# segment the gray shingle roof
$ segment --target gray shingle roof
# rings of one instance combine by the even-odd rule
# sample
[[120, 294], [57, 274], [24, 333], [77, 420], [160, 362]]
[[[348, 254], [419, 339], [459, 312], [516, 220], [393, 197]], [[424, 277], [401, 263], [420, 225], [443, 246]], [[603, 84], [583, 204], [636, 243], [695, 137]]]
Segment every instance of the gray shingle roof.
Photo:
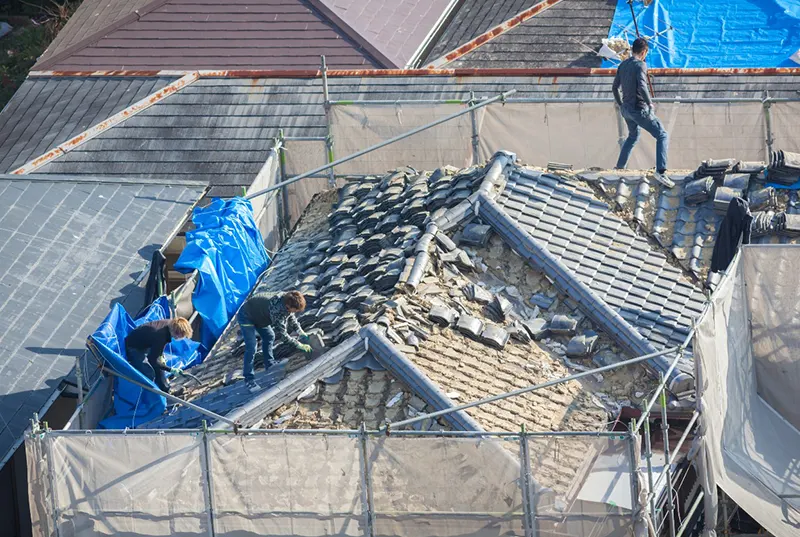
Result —
[[167, 186], [150, 181], [43, 176], [0, 176], [0, 345], [0, 461], [20, 438], [34, 412], [43, 413], [45, 405], [58, 390], [62, 379], [72, 371], [76, 356], [83, 354], [86, 336], [94, 331], [109, 311], [109, 302], [121, 302], [134, 313], [142, 306], [143, 289], [135, 285], [132, 275], [137, 276], [146, 265], [152, 254], [178, 225], [188, 210], [203, 194], [205, 187], [198, 182]]
[[601, 47], [602, 39], [607, 37], [617, 3], [612, 0], [565, 0], [533, 17], [505, 33], [494, 38], [457, 60], [446, 67], [495, 68], [568, 67], [600, 67], [602, 59], [594, 53]]
[[[317, 79], [266, 79], [202, 78], [39, 169], [37, 173], [61, 173], [155, 178], [165, 180], [190, 176], [211, 182], [216, 196], [238, 193], [242, 186], [249, 186], [263, 163], [272, 138], [283, 128], [287, 136], [326, 136], [321, 80]], [[26, 81], [0, 117], [0, 170], [11, 171], [166, 84], [168, 79], [138, 78], [91, 78], [33, 77]], [[471, 89], [480, 98], [516, 87], [518, 98], [610, 98], [610, 77], [428, 77], [335, 77], [330, 79], [331, 98], [339, 100], [371, 99], [375, 100], [468, 98]], [[706, 97], [761, 97], [765, 88], [775, 97], [796, 96], [796, 76], [671, 77], [656, 78], [656, 91], [659, 96]]]
[[537, 3], [536, 0], [496, 0], [492, 1], [480, 0], [463, 0], [459, 5], [452, 19], [446, 26], [427, 55], [425, 61], [435, 60], [487, 31]]

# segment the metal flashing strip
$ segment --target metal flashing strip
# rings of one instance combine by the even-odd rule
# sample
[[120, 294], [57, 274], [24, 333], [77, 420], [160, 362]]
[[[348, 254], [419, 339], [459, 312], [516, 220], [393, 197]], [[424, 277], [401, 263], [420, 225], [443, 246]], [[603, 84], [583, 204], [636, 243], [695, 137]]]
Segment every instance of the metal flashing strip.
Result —
[[[556, 285], [559, 290], [569, 296], [578, 303], [580, 308], [604, 331], [615, 339], [627, 350], [636, 355], [649, 355], [659, 351], [622, 317], [592, 292], [590, 288], [573, 275], [569, 269], [542, 246], [525, 230], [505, 213], [502, 207], [483, 192], [479, 198], [479, 214], [501, 237], [512, 249], [527, 260], [531, 265], [545, 273]], [[691, 392], [694, 388], [694, 378], [687, 374], [673, 369], [670, 359], [660, 356], [647, 362], [657, 373], [670, 374], [669, 387], [675, 393]]]
[[[52, 183], [65, 183], [74, 184], [78, 183], [93, 184], [113, 184], [123, 186], [128, 185], [135, 186], [140, 185], [165, 186], [163, 180], [159, 179], [132, 177], [134, 178], [120, 177], [112, 177], [81, 175], [57, 174], [33, 174], [21, 176], [18, 174], [11, 173], [9, 174], [0, 174], [0, 181], [22, 181]], [[208, 187], [208, 182], [190, 179], [171, 179], [168, 186], [175, 187]]]
[[428, 64], [426, 68], [435, 69], [440, 68], [454, 61], [475, 50], [486, 43], [518, 26], [533, 17], [543, 12], [561, 2], [563, 0], [543, 0], [535, 5], [519, 13], [510, 19], [503, 22], [441, 57]]
[[[575, 67], [553, 68], [473, 68], [403, 69], [328, 69], [326, 73], [328, 78], [362, 78], [436, 76], [445, 77], [542, 77], [615, 76], [616, 68], [589, 68]], [[318, 69], [258, 69], [254, 70], [115, 70], [77, 71], [57, 70], [31, 71], [29, 77], [142, 77], [181, 76], [197, 72], [201, 78], [234, 78], [255, 79], [288, 78], [306, 79], [322, 77], [322, 71]], [[649, 68], [649, 74], [656, 76], [724, 76], [742, 75], [749, 76], [773, 76], [777, 75], [800, 76], [800, 67], [774, 67], [770, 68]]]
[[174, 81], [158, 91], [88, 129], [11, 172], [15, 175], [23, 175], [28, 174], [49, 163], [59, 157], [71, 151], [106, 131], [163, 100], [177, 91], [199, 79], [199, 73], [195, 71], [184, 76], [178, 80]]

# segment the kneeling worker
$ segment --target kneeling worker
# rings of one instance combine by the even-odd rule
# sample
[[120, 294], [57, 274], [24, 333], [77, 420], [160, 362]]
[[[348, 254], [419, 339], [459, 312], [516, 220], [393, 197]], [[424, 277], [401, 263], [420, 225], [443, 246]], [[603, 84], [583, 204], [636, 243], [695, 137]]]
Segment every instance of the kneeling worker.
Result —
[[154, 380], [159, 389], [165, 393], [169, 393], [169, 388], [166, 382], [166, 373], [179, 374], [179, 370], [168, 367], [161, 358], [166, 345], [174, 340], [192, 337], [193, 330], [187, 319], [177, 318], [154, 321], [142, 324], [129, 333], [125, 339], [126, 353], [129, 363], [150, 380]]
[[[249, 390], [253, 392], [261, 389], [254, 379], [253, 364], [256, 347], [256, 334], [260, 335], [262, 342], [262, 350], [265, 370], [274, 363], [273, 348], [276, 339], [285, 340], [298, 350], [307, 353], [311, 352], [311, 347], [303, 342], [309, 339], [293, 314], [304, 311], [306, 305], [304, 296], [298, 291], [290, 291], [286, 293], [257, 293], [248, 298], [241, 307], [237, 316], [245, 346], [243, 374]], [[301, 341], [290, 336], [287, 331], [287, 324], [289, 329], [297, 333]]]

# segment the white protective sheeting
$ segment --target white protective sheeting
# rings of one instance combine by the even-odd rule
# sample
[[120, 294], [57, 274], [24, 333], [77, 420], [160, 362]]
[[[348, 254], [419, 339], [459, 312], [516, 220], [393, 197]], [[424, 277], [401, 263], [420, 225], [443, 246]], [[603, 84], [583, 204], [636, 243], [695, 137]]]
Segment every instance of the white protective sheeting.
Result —
[[84, 435], [50, 436], [44, 449], [49, 463], [48, 470], [52, 476], [54, 511], [57, 517], [58, 537], [133, 536], [187, 536], [209, 535], [209, 520], [201, 467], [201, 436], [189, 434], [147, 435], [104, 434], [99, 432]]
[[[325, 141], [302, 141], [288, 140], [286, 144], [285, 157], [285, 172], [288, 179], [324, 165], [328, 163]], [[330, 189], [327, 171], [320, 172], [321, 177], [310, 177], [291, 184], [286, 187], [288, 198], [289, 225], [292, 230], [297, 223], [313, 197], [317, 194]]]
[[210, 438], [209, 442], [213, 484], [214, 513], [216, 537], [240, 537], [260, 535], [313, 537], [326, 535], [359, 536], [364, 534], [363, 524], [360, 459], [358, 439], [345, 436], [306, 436], [292, 435], [240, 436], [223, 435]]
[[[419, 170], [433, 170], [446, 165], [465, 167], [472, 163], [472, 125], [471, 114], [464, 115], [336, 167], [336, 174], [376, 174], [404, 166], [410, 166]], [[335, 105], [331, 107], [331, 128], [333, 136], [335, 158], [341, 158], [464, 109], [464, 104], [416, 105]], [[481, 108], [475, 114], [481, 114]]]
[[800, 102], [777, 102], [770, 105], [771, 126], [774, 150], [783, 149], [787, 151], [795, 152], [800, 149], [798, 142], [800, 139], [800, 123], [797, 118], [800, 117]]
[[503, 149], [516, 153], [519, 160], [526, 164], [544, 166], [549, 162], [560, 162], [570, 164], [577, 168], [593, 166], [612, 168], [618, 156], [618, 147], [615, 142], [618, 137], [616, 110], [611, 103], [550, 103], [544, 104], [530, 103], [489, 104], [480, 124], [480, 160], [487, 160], [498, 150]]
[[[275, 251], [280, 247], [279, 214], [278, 206], [280, 199], [277, 195], [267, 194], [256, 197], [250, 200], [255, 220], [258, 225], [267, 249]], [[248, 194], [274, 186], [279, 180], [279, 159], [277, 150], [273, 148], [269, 152], [267, 159], [251, 185], [247, 190]]]
[[[759, 396], [756, 366], [752, 350], [750, 319], [757, 325], [769, 319], [770, 327], [777, 319], [765, 311], [765, 301], [757, 302], [750, 306], [746, 297], [777, 293], [783, 284], [781, 278], [791, 281], [795, 290], [800, 280], [795, 274], [781, 269], [782, 262], [778, 261], [783, 249], [766, 246], [747, 246], [732, 264], [727, 275], [719, 285], [708, 309], [697, 325], [694, 346], [706, 456], [714, 482], [760, 524], [777, 537], [797, 537], [800, 533], [800, 432]], [[782, 388], [767, 376], [762, 387], [769, 391]], [[745, 280], [745, 275], [761, 273], [755, 280]], [[791, 323], [794, 308], [790, 308], [786, 323]], [[800, 330], [796, 323], [789, 329]]]

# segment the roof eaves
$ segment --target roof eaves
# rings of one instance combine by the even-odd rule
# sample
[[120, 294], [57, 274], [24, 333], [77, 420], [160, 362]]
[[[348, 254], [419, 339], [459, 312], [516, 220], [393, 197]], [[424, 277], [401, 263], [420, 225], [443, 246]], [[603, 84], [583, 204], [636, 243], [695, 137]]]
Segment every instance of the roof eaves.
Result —
[[188, 85], [198, 80], [199, 76], [198, 72], [193, 72], [166, 86], [156, 92], [77, 135], [11, 172], [15, 175], [26, 175], [36, 170], [80, 146], [113, 127], [118, 125], [142, 111], [147, 109]]
[[315, 12], [327, 20], [367, 53], [375, 59], [384, 68], [396, 69], [404, 67], [398, 65], [384, 54], [347, 23], [332, 10], [319, 0], [306, 0]]
[[49, 69], [78, 52], [93, 44], [115, 31], [131, 23], [138, 21], [142, 15], [146, 14], [170, 2], [172, 0], [154, 0], [148, 4], [90, 35], [80, 41], [47, 59], [34, 65], [34, 70], [45, 70]]
[[509, 31], [523, 23], [529, 19], [543, 12], [561, 2], [563, 0], [543, 0], [530, 8], [521, 12], [510, 19], [498, 25], [441, 57], [429, 63], [425, 68], [432, 69], [438, 69], [460, 58], [499, 36]]

